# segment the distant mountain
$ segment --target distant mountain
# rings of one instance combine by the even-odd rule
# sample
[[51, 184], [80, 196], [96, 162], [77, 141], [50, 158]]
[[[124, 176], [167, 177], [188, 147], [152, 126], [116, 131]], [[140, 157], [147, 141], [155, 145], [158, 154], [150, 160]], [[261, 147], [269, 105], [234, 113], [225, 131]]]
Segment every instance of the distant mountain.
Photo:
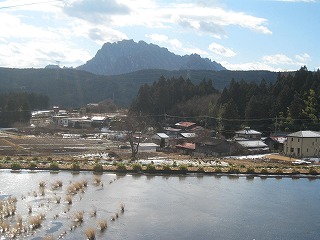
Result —
[[117, 105], [126, 107], [130, 105], [132, 101], [136, 96], [140, 87], [144, 84], [151, 84], [162, 76], [168, 79], [173, 77], [177, 78], [181, 76], [185, 79], [189, 79], [196, 84], [205, 79], [211, 79], [215, 88], [221, 90], [229, 85], [232, 79], [238, 81], [243, 80], [249, 82], [260, 83], [262, 79], [272, 83], [276, 82], [278, 73], [266, 71], [228, 71], [186, 70], [172, 71], [155, 69], [143, 70], [125, 74], [109, 76], [97, 75], [85, 71], [81, 71], [74, 69], [65, 69], [61, 68], [55, 69], [20, 69], [0, 68], [0, 93], [17, 92], [31, 92], [44, 94], [48, 96], [50, 100], [50, 105], [58, 105], [66, 107], [79, 107], [89, 103], [96, 103], [108, 99], [112, 99]]
[[76, 68], [78, 69], [100, 75], [115, 75], [150, 69], [160, 69], [172, 71], [175, 70], [208, 70], [215, 71], [226, 70], [223, 66], [218, 63], [207, 58], [203, 58], [196, 54], [181, 56], [175, 54], [169, 51], [165, 48], [162, 48], [154, 44], [148, 44], [144, 41], [140, 41], [137, 43], [132, 40], [124, 40], [114, 43], [105, 43], [102, 47], [91, 60], [87, 61], [87, 63]]

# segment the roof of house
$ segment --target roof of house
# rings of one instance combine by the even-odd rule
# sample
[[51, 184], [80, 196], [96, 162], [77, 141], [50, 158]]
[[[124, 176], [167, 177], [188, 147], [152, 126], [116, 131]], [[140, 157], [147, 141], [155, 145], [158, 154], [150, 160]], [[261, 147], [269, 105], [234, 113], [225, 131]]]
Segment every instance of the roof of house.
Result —
[[184, 143], [176, 145], [176, 148], [182, 148], [186, 149], [195, 150], [195, 144], [193, 143]]
[[185, 138], [195, 138], [196, 136], [196, 134], [194, 133], [180, 133], [181, 136]]
[[292, 133], [286, 136], [290, 137], [294, 137], [309, 138], [320, 138], [320, 133], [318, 132], [306, 130], [307, 131], [300, 131]]
[[244, 130], [237, 131], [234, 133], [239, 134], [251, 135], [256, 134], [261, 134], [263, 133], [250, 129], [242, 129]]
[[176, 123], [175, 126], [186, 128], [196, 125], [196, 123], [190, 122], [178, 122], [180, 123]]
[[90, 119], [93, 121], [105, 121], [106, 119], [106, 117], [102, 116], [94, 116]]
[[237, 141], [237, 143], [239, 143], [242, 147], [249, 148], [265, 148], [269, 146], [263, 142], [259, 140], [247, 140], [245, 141]]
[[164, 127], [165, 131], [175, 132], [178, 132], [182, 130], [180, 129], [169, 127], [165, 128]]
[[164, 133], [156, 133], [155, 136], [159, 138], [166, 139], [170, 137], [166, 134]]

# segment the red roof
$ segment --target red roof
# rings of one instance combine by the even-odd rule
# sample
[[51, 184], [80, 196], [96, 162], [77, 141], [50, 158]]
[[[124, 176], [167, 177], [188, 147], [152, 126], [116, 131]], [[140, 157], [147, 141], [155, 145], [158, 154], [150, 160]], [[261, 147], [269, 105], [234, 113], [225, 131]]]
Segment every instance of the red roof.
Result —
[[190, 122], [178, 122], [180, 123], [176, 123], [175, 125], [181, 127], [188, 128], [192, 126], [196, 125], [196, 123]]
[[182, 148], [186, 149], [195, 150], [195, 144], [193, 143], [182, 143], [184, 144], [179, 144], [175, 146], [178, 148]]

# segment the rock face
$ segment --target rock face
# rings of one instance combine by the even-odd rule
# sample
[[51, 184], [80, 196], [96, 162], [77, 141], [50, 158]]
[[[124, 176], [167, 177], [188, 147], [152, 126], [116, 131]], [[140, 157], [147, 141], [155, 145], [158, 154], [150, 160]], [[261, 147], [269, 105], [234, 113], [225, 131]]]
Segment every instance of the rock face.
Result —
[[132, 40], [125, 40], [115, 43], [105, 43], [101, 49], [96, 53], [95, 57], [90, 60], [85, 64], [78, 67], [76, 69], [84, 70], [95, 74], [104, 75], [114, 75], [132, 72], [140, 70], [149, 69], [182, 70], [180, 69], [205, 70], [211, 70], [215, 71], [226, 70], [223, 66], [207, 58], [202, 58], [196, 54], [180, 56], [168, 51], [168, 49], [159, 47], [158, 45], [148, 44], [144, 41], [140, 41], [137, 43]]

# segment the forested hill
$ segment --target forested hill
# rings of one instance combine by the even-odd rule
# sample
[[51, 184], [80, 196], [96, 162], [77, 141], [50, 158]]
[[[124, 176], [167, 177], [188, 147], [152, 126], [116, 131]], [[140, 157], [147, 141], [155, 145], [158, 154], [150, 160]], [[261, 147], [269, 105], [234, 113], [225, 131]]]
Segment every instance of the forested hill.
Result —
[[270, 133], [276, 130], [281, 131], [295, 131], [307, 129], [319, 131], [320, 109], [320, 71], [314, 72], [309, 71], [304, 67], [292, 74], [287, 75], [279, 74], [275, 83], [268, 83], [264, 81], [257, 83], [233, 80], [221, 93], [217, 93], [211, 84], [211, 81], [202, 81], [199, 85], [194, 85], [189, 81], [181, 78], [177, 79], [166, 79], [162, 78], [152, 85], [145, 85], [141, 87], [137, 96], [131, 106], [131, 110], [146, 114], [155, 115], [160, 115], [169, 114], [182, 116], [186, 119], [204, 119], [208, 125], [225, 135], [232, 134], [244, 126], [248, 126], [266, 133]]
[[182, 70], [178, 71], [156, 70], [143, 70], [127, 74], [108, 76], [101, 76], [74, 69], [18, 69], [0, 68], [0, 93], [17, 92], [28, 92], [46, 94], [50, 100], [50, 105], [58, 105], [68, 107], [78, 107], [88, 103], [97, 102], [107, 99], [113, 99], [116, 104], [120, 106], [129, 106], [132, 101], [136, 96], [140, 87], [146, 83], [150, 84], [156, 81], [162, 76], [166, 78], [178, 77], [182, 76], [185, 80], [189, 78], [193, 83], [198, 83], [205, 79], [212, 80], [214, 88], [220, 90], [229, 85], [232, 79], [259, 83], [263, 78], [268, 82], [275, 82], [277, 78], [278, 73], [266, 71], [220, 71]]

